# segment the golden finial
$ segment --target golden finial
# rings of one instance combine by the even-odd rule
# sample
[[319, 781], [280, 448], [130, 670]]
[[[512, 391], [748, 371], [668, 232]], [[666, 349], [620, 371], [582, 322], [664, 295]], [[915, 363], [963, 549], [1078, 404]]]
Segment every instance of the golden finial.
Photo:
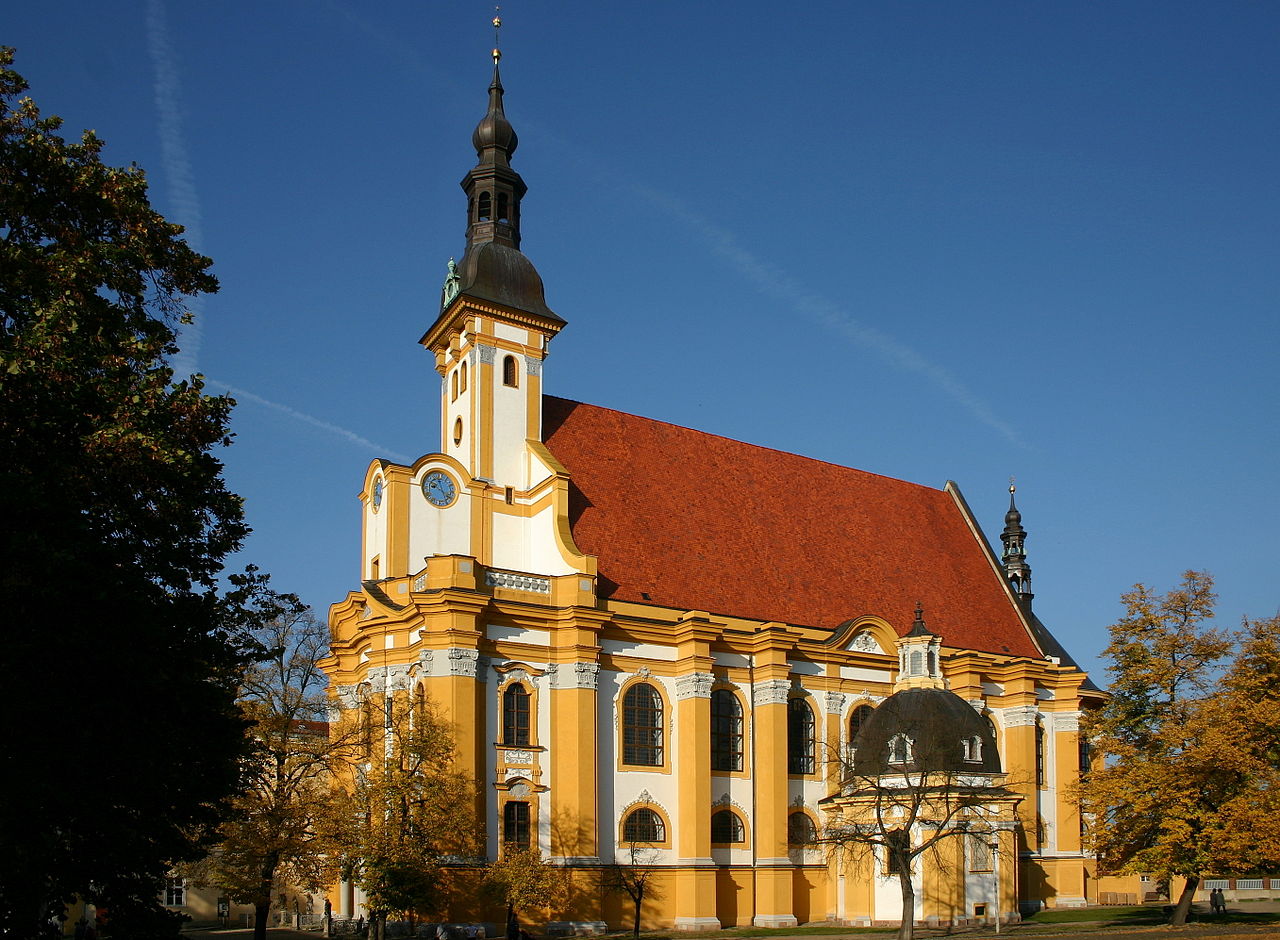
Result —
[[1009, 482], [1009, 492], [1012, 494], [1016, 492], [1015, 477], [1010, 475]]
[[502, 23], [500, 12], [500, 6], [495, 6], [495, 15], [492, 20], [492, 24], [495, 30], [495, 43], [492, 52], [492, 56], [496, 66], [501, 57], [501, 52], [499, 46], [499, 33]]

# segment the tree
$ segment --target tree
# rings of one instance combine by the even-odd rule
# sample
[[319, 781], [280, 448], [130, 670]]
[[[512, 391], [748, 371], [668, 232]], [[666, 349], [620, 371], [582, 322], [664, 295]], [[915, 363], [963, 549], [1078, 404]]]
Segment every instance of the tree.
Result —
[[222, 823], [214, 852], [190, 871], [195, 882], [220, 886], [232, 900], [255, 905], [255, 940], [265, 939], [271, 903], [279, 883], [316, 891], [324, 884], [324, 850], [318, 825], [327, 813], [332, 783], [354, 744], [352, 733], [328, 722], [327, 679], [317, 663], [328, 653], [329, 631], [294, 595], [276, 595], [277, 613], [253, 634], [267, 655], [246, 669], [240, 683], [239, 703], [249, 721], [254, 748], [247, 763], [245, 790], [232, 801], [229, 818]]
[[257, 578], [220, 590], [222, 563], [247, 534], [240, 499], [227, 489], [215, 451], [228, 443], [229, 398], [204, 395], [200, 377], [175, 379], [169, 366], [185, 297], [217, 290], [209, 262], [180, 239], [182, 230], [151, 209], [142, 170], [110, 168], [101, 161], [102, 141], [89, 131], [73, 144], [58, 135], [59, 119], [41, 116], [6, 48], [0, 54], [0, 513], [0, 599], [6, 611], [2, 666], [7, 684], [6, 742], [0, 767], [7, 787], [0, 822], [0, 936], [38, 937], [53, 931], [69, 900], [78, 895], [109, 909], [114, 933], [148, 937], [172, 927], [158, 901], [167, 868], [199, 853], [237, 781], [245, 746], [244, 721], [235, 704], [236, 680], [253, 644], [238, 631], [256, 616]]
[[515, 940], [519, 933], [519, 917], [521, 912], [535, 908], [540, 909], [553, 908], [562, 902], [567, 892], [567, 884], [564, 870], [544, 860], [537, 848], [522, 848], [507, 844], [498, 860], [489, 864], [485, 879], [486, 887], [506, 905], [508, 940]]
[[454, 770], [454, 734], [429, 699], [419, 694], [412, 703], [399, 702], [393, 694], [367, 695], [353, 724], [349, 718], [341, 733], [359, 735], [358, 755], [344, 769], [345, 786], [335, 795], [325, 825], [331, 856], [343, 877], [354, 880], [365, 892], [373, 940], [382, 940], [389, 914], [414, 917], [441, 909], [445, 900], [444, 865], [474, 858], [481, 835], [459, 807], [475, 805], [475, 783]]
[[1110, 628], [1112, 640], [1106, 650], [1112, 697], [1094, 714], [1086, 717], [1084, 731], [1106, 758], [1082, 783], [1082, 807], [1090, 820], [1090, 844], [1104, 870], [1153, 873], [1166, 882], [1176, 875], [1186, 878], [1185, 887], [1171, 915], [1171, 923], [1184, 924], [1202, 874], [1217, 867], [1211, 835], [1223, 810], [1246, 783], [1247, 775], [1219, 749], [1223, 728], [1213, 726], [1221, 710], [1212, 708], [1218, 665], [1231, 650], [1232, 635], [1211, 626], [1216, 598], [1210, 574], [1187, 570], [1180, 586], [1160, 596], [1141, 583], [1122, 596], [1126, 615]]
[[[954, 771], [960, 745], [942, 713], [925, 711], [914, 717], [902, 711], [894, 722], [897, 732], [889, 743], [890, 754], [857, 754], [841, 760], [841, 791], [826, 800], [831, 817], [817, 841], [843, 864], [861, 864], [871, 868], [879, 864], [881, 876], [896, 876], [900, 886], [902, 914], [897, 937], [902, 940], [914, 937], [915, 881], [922, 860], [943, 871], [963, 858], [965, 840], [976, 839], [984, 846], [997, 845], [996, 853], [1014, 858], [1013, 841], [1019, 795], [1005, 785], [1008, 775], [979, 768], [973, 772]], [[1005, 892], [998, 886], [997, 910]], [[888, 708], [897, 696], [891, 698], [880, 708]]]
[[1261, 620], [1245, 620], [1240, 632], [1241, 642], [1238, 654], [1222, 680], [1217, 693], [1206, 700], [1203, 724], [1208, 747], [1218, 754], [1218, 761], [1236, 769], [1242, 785], [1224, 801], [1211, 821], [1210, 842], [1215, 874], [1250, 874], [1280, 868], [1280, 615]]
[[642, 908], [646, 897], [652, 898], [658, 895], [653, 884], [654, 877], [659, 870], [656, 864], [658, 856], [657, 849], [647, 842], [627, 842], [622, 844], [628, 861], [608, 866], [604, 872], [604, 886], [606, 890], [624, 895], [631, 900], [633, 907], [633, 936], [636, 940], [640, 937]]

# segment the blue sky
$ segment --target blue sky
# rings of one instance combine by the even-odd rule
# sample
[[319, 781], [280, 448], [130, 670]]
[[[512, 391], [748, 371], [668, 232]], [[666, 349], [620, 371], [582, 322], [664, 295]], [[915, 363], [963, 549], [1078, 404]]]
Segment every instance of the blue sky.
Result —
[[[1223, 624], [1277, 613], [1280, 287], [1280, 6], [1263, 2], [965, 3], [599, 3], [510, 0], [502, 11], [507, 112], [521, 137], [514, 164], [531, 188], [523, 206], [524, 249], [544, 276], [549, 306], [569, 321], [546, 366], [548, 392], [934, 486], [955, 479], [993, 540], [1002, 528], [1009, 476], [1017, 476], [1039, 614], [1085, 667], [1095, 669], [1122, 592], [1139, 580], [1165, 590], [1189, 567], [1217, 575]], [[182, 362], [238, 396], [226, 472], [255, 530], [243, 555], [321, 611], [358, 584], [358, 490], [370, 457], [409, 459], [436, 449], [438, 376], [416, 340], [433, 319], [446, 261], [463, 250], [464, 204], [458, 182], [475, 161], [469, 134], [486, 106], [492, 7], [484, 3], [321, 0], [212, 4], [64, 0], [10, 9], [0, 42], [18, 47], [18, 66], [44, 110], [101, 133], [110, 161], [147, 167], [155, 201], [214, 261], [223, 291], [201, 302]]]

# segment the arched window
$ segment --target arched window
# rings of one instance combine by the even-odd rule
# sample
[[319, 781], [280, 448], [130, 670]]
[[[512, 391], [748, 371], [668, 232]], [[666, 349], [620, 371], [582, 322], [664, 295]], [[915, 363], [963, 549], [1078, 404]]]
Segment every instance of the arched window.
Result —
[[896, 734], [889, 740], [889, 763], [900, 764], [905, 764], [910, 762], [912, 758], [912, 740], [904, 734]]
[[923, 653], [919, 650], [912, 650], [909, 656], [909, 675], [916, 676], [923, 674]]
[[516, 682], [508, 686], [503, 693], [503, 744], [508, 746], [527, 747], [530, 743], [530, 695], [523, 684]]
[[623, 763], [642, 766], [661, 766], [663, 762], [663, 704], [661, 696], [651, 685], [641, 682], [631, 686], [625, 694], [623, 702]]
[[530, 808], [529, 803], [524, 801], [510, 800], [505, 803], [503, 810], [503, 841], [507, 847], [523, 850], [529, 849], [531, 844], [530, 829]]
[[929, 675], [934, 676], [939, 673], [938, 660], [938, 656], [937, 651], [930, 649], [928, 652]]
[[464, 360], [460, 366], [459, 371], [459, 388], [460, 392], [465, 392], [467, 388], [467, 364]]
[[711, 698], [711, 770], [724, 772], [741, 771], [743, 766], [743, 716], [741, 706], [736, 696], [726, 688], [713, 691]]
[[497, 217], [498, 222], [505, 222], [509, 221], [508, 216], [508, 212], [509, 198], [507, 193], [498, 193], [497, 206], [498, 204]]
[[518, 380], [517, 363], [515, 357], [511, 355], [506, 355], [503, 360], [503, 385], [510, 387], [518, 387]]
[[1037, 786], [1045, 787], [1045, 731], [1042, 723], [1037, 720], [1035, 727], [1035, 773]]
[[456, 370], [451, 374], [450, 387], [451, 400], [456, 400], [459, 388], [459, 380], [458, 373]]
[[813, 845], [817, 840], [816, 827], [811, 817], [805, 812], [797, 811], [789, 814], [787, 821], [787, 842], [792, 845]]
[[489, 221], [491, 217], [491, 194], [487, 191], [481, 193], [479, 197], [479, 206], [478, 221]]
[[631, 843], [640, 842], [661, 842], [665, 840], [665, 828], [661, 816], [653, 810], [645, 808], [640, 808], [633, 811], [626, 817], [623, 827], [623, 841]]
[[982, 759], [982, 741], [978, 734], [962, 739], [961, 744], [964, 762], [981, 763]]
[[741, 819], [733, 812], [729, 810], [721, 810], [714, 813], [711, 818], [711, 843], [716, 844], [740, 844], [745, 841], [744, 828]]
[[871, 715], [873, 710], [871, 706], [863, 704], [855, 708], [851, 714], [849, 720], [849, 743], [851, 747], [855, 744], [857, 736], [868, 719]]
[[811, 774], [815, 772], [815, 722], [813, 711], [803, 698], [793, 698], [788, 701], [788, 774]]

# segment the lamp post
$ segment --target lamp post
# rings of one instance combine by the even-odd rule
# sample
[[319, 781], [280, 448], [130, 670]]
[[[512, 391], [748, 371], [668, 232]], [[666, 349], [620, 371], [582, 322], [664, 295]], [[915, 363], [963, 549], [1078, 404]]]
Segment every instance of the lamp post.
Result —
[[999, 852], [998, 829], [992, 832], [992, 840], [991, 845], [994, 888], [995, 932], [999, 935], [1001, 928], [1001, 910], [999, 864]]

